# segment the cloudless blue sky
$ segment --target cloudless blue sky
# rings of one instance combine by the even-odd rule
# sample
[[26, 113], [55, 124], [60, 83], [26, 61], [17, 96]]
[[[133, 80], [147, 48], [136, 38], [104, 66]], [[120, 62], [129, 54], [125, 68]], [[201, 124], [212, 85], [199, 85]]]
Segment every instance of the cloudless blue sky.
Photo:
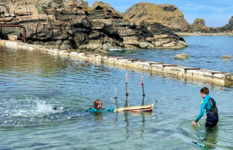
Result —
[[[147, 2], [157, 4], [172, 4], [178, 7], [183, 13], [185, 18], [189, 23], [193, 23], [196, 17], [197, 18], [201, 18], [205, 19], [206, 23], [207, 26], [216, 27], [222, 26], [228, 23], [231, 16], [233, 16], [233, 0], [101, 0], [103, 1], [110, 4], [112, 6], [117, 10], [121, 12], [123, 12], [135, 4], [139, 2]], [[83, 1], [88, 1], [89, 5], [91, 7], [95, 0], [85, 0]]]

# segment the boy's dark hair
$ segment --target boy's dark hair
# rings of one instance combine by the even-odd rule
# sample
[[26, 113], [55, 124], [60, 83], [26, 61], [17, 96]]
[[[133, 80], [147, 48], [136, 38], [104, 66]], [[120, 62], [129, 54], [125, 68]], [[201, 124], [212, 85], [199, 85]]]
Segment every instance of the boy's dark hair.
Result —
[[208, 93], [209, 95], [209, 89], [207, 87], [203, 87], [200, 91], [200, 93], [203, 93], [207, 95]]
[[100, 103], [101, 103], [103, 102], [99, 99], [98, 99], [94, 101], [94, 105], [95, 107]]

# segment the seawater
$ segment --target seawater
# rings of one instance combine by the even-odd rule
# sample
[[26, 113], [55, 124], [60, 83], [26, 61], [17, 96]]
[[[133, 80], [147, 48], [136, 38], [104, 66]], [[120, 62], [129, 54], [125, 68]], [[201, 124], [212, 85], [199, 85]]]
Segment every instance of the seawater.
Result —
[[[206, 84], [196, 84], [158, 76], [151, 76], [146, 73], [134, 72], [126, 70], [122, 70], [102, 65], [95, 65], [84, 62], [75, 62], [71, 60], [52, 56], [38, 52], [32, 52], [21, 50], [13, 50], [2, 48], [0, 50], [0, 149], [32, 149], [68, 149], [169, 149], [233, 149], [233, 128], [232, 124], [233, 118], [232, 112], [233, 104], [233, 89], [225, 87], [218, 87]], [[224, 41], [228, 43], [232, 42], [232, 37], [185, 37], [191, 47], [179, 51], [163, 50], [129, 51], [129, 53], [119, 54], [146, 59], [150, 56], [155, 62], [155, 58], [162, 58], [159, 60], [169, 63], [169, 61], [187, 66], [191, 66], [192, 56], [197, 55], [196, 58], [203, 59], [204, 63], [195, 60], [194, 66], [209, 67], [215, 70], [221, 70], [223, 67], [218, 67], [221, 62], [223, 66], [233, 62], [230, 60], [226, 62], [222, 60], [221, 55], [230, 55], [233, 50], [229, 47], [225, 47], [222, 43], [222, 50], [218, 43], [210, 42], [209, 39], [216, 38]], [[142, 101], [141, 76], [144, 76], [144, 80], [147, 104], [155, 103], [155, 108], [153, 114], [138, 114], [108, 113], [97, 115], [85, 112], [95, 99], [102, 99], [105, 108], [114, 106], [115, 88], [117, 89], [118, 99], [119, 106], [124, 106], [125, 100], [125, 74], [129, 72], [129, 81], [128, 85], [129, 93], [129, 102], [131, 106], [140, 105]], [[191, 122], [198, 114], [200, 109], [201, 99], [199, 91], [202, 86], [209, 86], [211, 94], [215, 99], [219, 109], [220, 121], [217, 128], [210, 130], [204, 129], [205, 117], [201, 119], [200, 124], [197, 128], [192, 127]], [[194, 53], [189, 60], [183, 61], [178, 61], [173, 59], [173, 55], [184, 51]], [[203, 50], [201, 55], [196, 54], [202, 51], [196, 47], [202, 48], [205, 44], [205, 51]], [[232, 69], [229, 64], [224, 71], [231, 71]], [[219, 59], [219, 61], [212, 62], [213, 55], [216, 55], [215, 59]], [[209, 57], [213, 47], [218, 47]], [[213, 65], [207, 65], [209, 60]], [[198, 46], [198, 38], [200, 42]], [[155, 53], [151, 55], [147, 53]]]
[[[109, 55], [127, 57], [131, 58], [140, 59], [151, 61], [160, 62], [171, 64], [175, 64], [183, 66], [194, 67], [199, 67], [205, 69], [222, 71], [223, 72], [229, 72], [233, 73], [233, 58], [229, 59], [223, 59], [222, 56], [227, 55], [233, 56], [233, 36], [186, 36], [184, 38], [188, 45], [188, 47], [183, 49], [175, 50], [164, 49], [156, 50], [153, 49], [149, 50], [130, 50], [119, 52], [111, 52], [107, 54]], [[174, 56], [178, 54], [184, 54], [182, 53], [189, 54], [190, 58], [186, 60], [176, 60], [175, 61]]]

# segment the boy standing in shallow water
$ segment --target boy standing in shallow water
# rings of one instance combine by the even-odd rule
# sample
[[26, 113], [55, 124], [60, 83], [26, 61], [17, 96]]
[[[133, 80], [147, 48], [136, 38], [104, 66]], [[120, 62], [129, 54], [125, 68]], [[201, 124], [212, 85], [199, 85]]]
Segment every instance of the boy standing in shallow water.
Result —
[[89, 108], [88, 112], [93, 112], [102, 113], [110, 111], [114, 111], [114, 107], [111, 107], [107, 110], [102, 108], [102, 101], [98, 99], [94, 101], [94, 105]]
[[201, 102], [201, 108], [200, 112], [195, 121], [192, 122], [193, 125], [197, 125], [197, 123], [201, 118], [204, 114], [204, 110], [206, 110], [207, 118], [206, 117], [206, 122], [205, 126], [208, 127], [212, 127], [216, 126], [219, 120], [218, 113], [218, 111], [215, 100], [214, 99], [210, 97], [209, 93], [209, 89], [207, 87], [203, 87], [200, 91], [200, 94], [203, 99]]

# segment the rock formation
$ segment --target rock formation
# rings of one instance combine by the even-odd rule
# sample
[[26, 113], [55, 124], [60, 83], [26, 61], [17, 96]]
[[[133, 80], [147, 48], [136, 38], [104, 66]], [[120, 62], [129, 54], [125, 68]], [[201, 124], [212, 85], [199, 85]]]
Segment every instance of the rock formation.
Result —
[[216, 33], [229, 32], [233, 32], [233, 16], [232, 16], [229, 21], [229, 23], [222, 27], [212, 28], [214, 27], [208, 27], [205, 25], [205, 21], [204, 19], [196, 18], [193, 24], [191, 24], [191, 31], [194, 32], [210, 33]]
[[187, 59], [191, 56], [188, 54], [178, 54], [174, 56], [174, 59], [183, 60]]
[[233, 57], [229, 55], [223, 55], [222, 58], [225, 59], [231, 59]]
[[233, 32], [233, 16], [229, 19], [229, 23], [224, 26], [218, 29], [224, 31]]
[[[54, 46], [63, 49], [73, 49], [93, 51], [104, 51], [115, 48], [141, 48], [145, 49], [150, 48], [182, 48], [187, 46], [184, 40], [178, 36], [170, 32], [166, 32], [166, 28], [161, 27], [161, 31], [152, 32], [148, 30], [146, 26], [124, 21], [122, 14], [117, 11], [108, 4], [101, 2], [95, 2], [91, 8], [89, 8], [87, 2], [71, 0], [70, 1], [56, 0], [0, 0], [0, 19], [8, 20], [10, 24], [20, 24], [27, 28], [27, 39], [29, 43], [39, 44], [47, 46]], [[4, 28], [1, 37], [6, 38], [8, 34], [15, 34], [20, 36], [21, 32], [20, 28]]]
[[158, 23], [171, 29], [174, 31], [189, 31], [190, 29], [188, 22], [184, 19], [183, 14], [178, 8], [173, 5], [163, 4], [162, 5], [147, 3], [141, 2], [143, 3], [139, 3], [133, 6], [124, 13], [124, 17], [125, 19], [136, 23], [137, 24], [141, 24], [139, 23], [145, 22], [149, 24]]
[[196, 18], [193, 24], [189, 25], [191, 26], [191, 30], [194, 32], [207, 32], [211, 30], [205, 25], [205, 20], [200, 18]]

